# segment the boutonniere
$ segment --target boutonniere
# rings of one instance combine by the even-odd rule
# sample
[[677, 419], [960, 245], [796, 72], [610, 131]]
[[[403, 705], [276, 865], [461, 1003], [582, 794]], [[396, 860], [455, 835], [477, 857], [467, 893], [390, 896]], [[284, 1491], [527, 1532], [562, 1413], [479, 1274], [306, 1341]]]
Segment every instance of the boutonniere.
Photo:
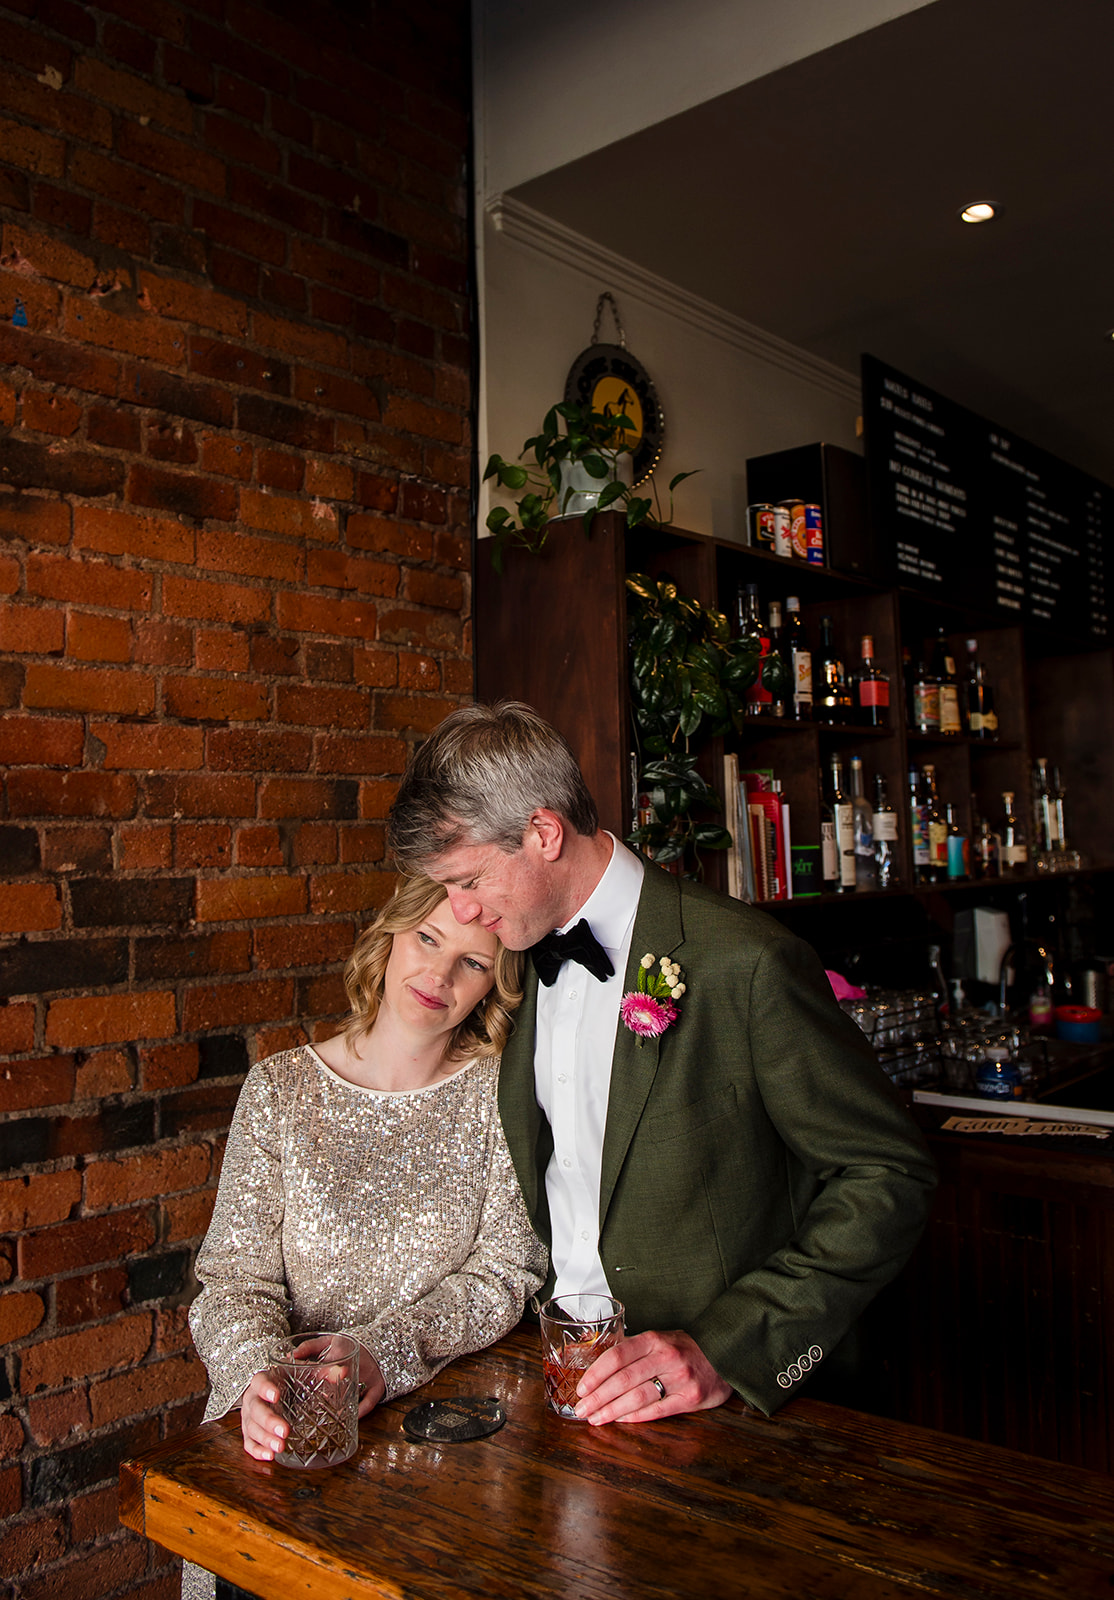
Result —
[[660, 1037], [677, 1019], [679, 1013], [674, 1002], [682, 997], [686, 989], [679, 964], [666, 957], [660, 958], [660, 972], [650, 975], [659, 958], [648, 952], [642, 958], [638, 969], [637, 988], [625, 994], [621, 1000], [620, 1014], [624, 1025], [637, 1036], [640, 1047], [643, 1039]]

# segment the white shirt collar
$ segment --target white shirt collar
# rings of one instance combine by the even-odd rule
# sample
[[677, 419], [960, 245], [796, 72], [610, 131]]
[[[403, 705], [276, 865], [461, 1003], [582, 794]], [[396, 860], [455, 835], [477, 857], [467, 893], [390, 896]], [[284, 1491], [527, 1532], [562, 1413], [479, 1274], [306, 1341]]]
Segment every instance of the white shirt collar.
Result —
[[557, 932], [565, 933], [583, 918], [587, 920], [593, 933], [601, 945], [610, 952], [621, 951], [628, 940], [640, 897], [643, 878], [643, 868], [637, 856], [611, 834], [613, 848], [609, 862], [599, 882], [586, 902]]

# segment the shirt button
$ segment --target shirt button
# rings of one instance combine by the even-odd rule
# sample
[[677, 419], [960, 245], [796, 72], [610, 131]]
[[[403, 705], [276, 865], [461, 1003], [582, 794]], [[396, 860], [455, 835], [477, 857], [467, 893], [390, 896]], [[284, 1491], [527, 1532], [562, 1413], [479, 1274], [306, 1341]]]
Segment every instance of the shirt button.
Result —
[[562, 1073], [558, 1075], [557, 1081], [561, 1084], [565, 1084], [568, 1080], [566, 1074]]
[[565, 1168], [570, 1168], [572, 1164], [570, 1158], [564, 1158], [562, 1163]]
[[582, 1231], [580, 1236], [583, 1241], [587, 1242], [589, 1239], [589, 1234], [586, 1230]]
[[578, 996], [578, 992], [574, 989], [569, 989], [567, 997], [571, 1000], [575, 1000]]

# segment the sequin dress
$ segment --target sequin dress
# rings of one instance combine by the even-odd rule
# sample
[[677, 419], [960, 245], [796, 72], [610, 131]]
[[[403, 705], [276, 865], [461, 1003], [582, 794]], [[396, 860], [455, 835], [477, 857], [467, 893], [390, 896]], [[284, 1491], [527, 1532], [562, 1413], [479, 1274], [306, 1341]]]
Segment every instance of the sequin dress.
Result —
[[[339, 1077], [307, 1046], [270, 1057], [256, 1065], [245, 1079], [232, 1122], [213, 1218], [196, 1263], [202, 1291], [190, 1309], [191, 1332], [213, 1387], [204, 1420], [220, 1417], [235, 1404], [252, 1376], [268, 1366], [277, 1339], [292, 1331], [327, 1329], [349, 1332], [365, 1345], [380, 1366], [388, 1399], [420, 1386], [453, 1358], [495, 1342], [518, 1322], [526, 1299], [542, 1282], [547, 1259], [530, 1226], [504, 1138], [496, 1103], [498, 1060], [478, 1060], [421, 1091], [388, 1092], [362, 1088]], [[213, 1595], [213, 1577], [186, 1566], [183, 1596]]]

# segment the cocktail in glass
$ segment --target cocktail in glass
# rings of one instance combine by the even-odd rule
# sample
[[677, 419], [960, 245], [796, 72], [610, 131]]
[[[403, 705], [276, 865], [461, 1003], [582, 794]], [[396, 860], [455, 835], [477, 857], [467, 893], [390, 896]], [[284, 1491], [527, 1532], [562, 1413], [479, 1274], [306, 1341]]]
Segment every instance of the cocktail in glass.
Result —
[[563, 1418], [576, 1419], [577, 1387], [588, 1367], [604, 1352], [623, 1339], [623, 1305], [610, 1296], [589, 1293], [562, 1296], [549, 1300], [540, 1311], [544, 1377], [547, 1399], [552, 1409]]

